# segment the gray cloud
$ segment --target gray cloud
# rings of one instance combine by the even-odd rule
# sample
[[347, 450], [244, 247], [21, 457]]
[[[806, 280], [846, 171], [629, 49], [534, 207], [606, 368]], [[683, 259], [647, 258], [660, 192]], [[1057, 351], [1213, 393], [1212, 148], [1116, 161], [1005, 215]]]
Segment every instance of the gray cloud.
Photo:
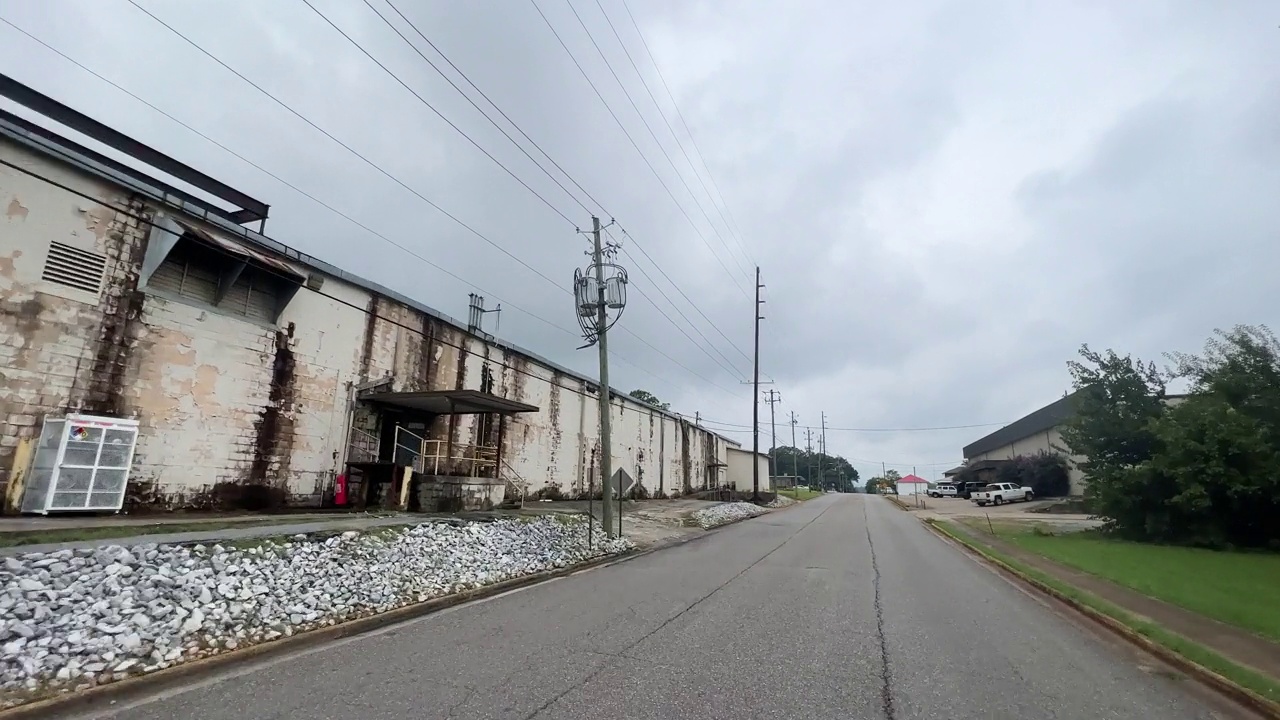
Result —
[[[1280, 74], [1274, 9], [1260, 0], [1225, 5], [1151, 0], [1119, 4], [919, 2], [868, 7], [836, 2], [630, 2], [742, 235], [743, 252], [676, 145], [593, 1], [573, 3], [712, 221], [702, 216], [563, 0], [538, 2], [689, 216], [686, 220], [529, 3], [398, 3], [402, 10], [628, 230], [635, 285], [680, 323], [673, 301], [728, 358], [732, 373], [695, 347], [637, 294], [621, 325], [720, 387], [693, 376], [625, 332], [614, 341], [618, 385], [648, 388], [681, 409], [734, 425], [750, 424], [749, 364], [639, 254], [639, 244], [741, 350], [751, 351], [750, 263], [758, 260], [767, 286], [762, 358], [789, 410], [814, 427], [824, 409], [833, 428], [925, 427], [1009, 421], [1058, 397], [1069, 382], [1063, 364], [1083, 341], [1155, 357], [1162, 350], [1196, 348], [1215, 326], [1272, 320], [1280, 182]], [[547, 283], [269, 101], [121, 0], [9, 4], [2, 15], [303, 189], [470, 281], [460, 283], [378, 240], [2, 26], [0, 64], [4, 71], [273, 204], [271, 235], [462, 317], [467, 293], [480, 286], [505, 303], [500, 334], [561, 362], [592, 373], [595, 353], [575, 350], [575, 338], [518, 310], [576, 329], [564, 287], [586, 244], [573, 227], [589, 225], [589, 213], [558, 188], [358, 1], [316, 0], [319, 8], [565, 215], [566, 223], [297, 1], [201, 4], [140, 0], [144, 5], [437, 204], [557, 282]], [[987, 428], [915, 433], [828, 432], [829, 449], [857, 459], [865, 475], [882, 460], [939, 472]], [[601, 0], [665, 109], [672, 110], [620, 1]]]

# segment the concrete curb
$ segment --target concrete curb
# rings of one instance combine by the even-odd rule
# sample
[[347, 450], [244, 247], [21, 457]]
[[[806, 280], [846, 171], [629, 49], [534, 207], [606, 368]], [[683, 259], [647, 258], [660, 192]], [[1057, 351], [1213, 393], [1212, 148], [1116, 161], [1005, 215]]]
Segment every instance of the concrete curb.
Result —
[[999, 559], [952, 537], [930, 522], [922, 521], [929, 530], [946, 541], [958, 546], [971, 555], [1001, 571], [1004, 575], [1054, 598], [1106, 628], [1119, 637], [1186, 673], [1238, 703], [1269, 718], [1280, 719], [1280, 705], [1189, 659], [1173, 650], [1151, 640], [1130, 628], [1119, 620], [1081, 603]]
[[30, 720], [47, 717], [53, 713], [87, 711], [104, 703], [120, 703], [160, 692], [214, 673], [228, 666], [255, 659], [265, 659], [313, 648], [341, 639], [367, 633], [402, 622], [419, 618], [469, 602], [495, 596], [513, 590], [535, 585], [588, 570], [626, 562], [660, 551], [702, 539], [728, 526], [769, 515], [769, 513], [729, 521], [695, 533], [662, 541], [646, 548], [596, 558], [567, 567], [514, 578], [478, 588], [396, 608], [386, 612], [360, 618], [184, 663], [165, 669], [97, 686], [78, 692], [67, 692], [0, 711], [0, 720]]
[[909, 512], [912, 508], [895, 496], [885, 495], [883, 497], [895, 505], [901, 510]]

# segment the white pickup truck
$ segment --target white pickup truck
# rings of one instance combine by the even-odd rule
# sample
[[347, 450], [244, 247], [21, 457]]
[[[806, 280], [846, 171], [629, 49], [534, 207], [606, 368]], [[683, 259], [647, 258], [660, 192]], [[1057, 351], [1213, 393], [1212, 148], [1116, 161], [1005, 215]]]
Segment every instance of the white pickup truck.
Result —
[[1005, 502], [1026, 501], [1031, 501], [1035, 497], [1032, 488], [1024, 486], [1020, 486], [1010, 483], [997, 483], [988, 485], [972, 494], [970, 499], [978, 505], [983, 506], [988, 504], [999, 505]]

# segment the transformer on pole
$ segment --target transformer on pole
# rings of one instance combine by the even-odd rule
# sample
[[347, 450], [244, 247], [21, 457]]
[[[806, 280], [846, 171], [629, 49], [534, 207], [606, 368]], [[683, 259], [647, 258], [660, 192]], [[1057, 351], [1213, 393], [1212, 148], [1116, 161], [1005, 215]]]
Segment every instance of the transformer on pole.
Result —
[[[608, 536], [613, 538], [618, 531], [612, 517], [613, 473], [611, 458], [611, 405], [608, 368], [607, 331], [618, 321], [626, 305], [627, 271], [613, 261], [620, 246], [613, 242], [602, 242], [601, 234], [608, 226], [601, 227], [599, 218], [592, 216], [592, 230], [588, 232], [592, 239], [591, 249], [586, 252], [592, 261], [585, 269], [575, 269], [573, 283], [575, 310], [586, 343], [581, 349], [598, 345], [600, 376], [599, 399], [600, 442], [600, 473], [603, 502], [602, 524]], [[622, 500], [620, 491], [618, 501]]]

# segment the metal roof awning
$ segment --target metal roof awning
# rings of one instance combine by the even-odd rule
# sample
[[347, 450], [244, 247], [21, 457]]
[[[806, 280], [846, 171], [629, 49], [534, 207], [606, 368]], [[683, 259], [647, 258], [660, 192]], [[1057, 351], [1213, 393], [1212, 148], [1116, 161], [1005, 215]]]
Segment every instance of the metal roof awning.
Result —
[[191, 223], [175, 219], [174, 221], [185, 231], [213, 247], [221, 249], [234, 256], [259, 264], [284, 275], [293, 278], [299, 283], [306, 282], [307, 275], [289, 263], [234, 241], [220, 238]]
[[362, 395], [361, 400], [398, 408], [436, 414], [472, 414], [487, 413], [510, 414], [529, 412], [537, 412], [540, 407], [504, 398], [477, 390], [444, 390], [440, 391], [406, 392], [381, 392]]

